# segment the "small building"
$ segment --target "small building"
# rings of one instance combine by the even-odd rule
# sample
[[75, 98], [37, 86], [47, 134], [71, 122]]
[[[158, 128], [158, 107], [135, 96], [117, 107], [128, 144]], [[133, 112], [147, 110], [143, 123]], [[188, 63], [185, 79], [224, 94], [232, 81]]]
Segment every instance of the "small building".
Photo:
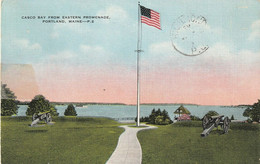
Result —
[[176, 119], [179, 121], [190, 121], [191, 119], [189, 115], [187, 114], [182, 114], [181, 116]]
[[179, 115], [179, 117], [177, 117], [175, 116], [175, 120], [182, 121], [187, 120], [191, 120], [189, 115], [191, 114], [189, 110], [182, 105], [177, 109], [176, 110], [174, 113], [176, 115]]

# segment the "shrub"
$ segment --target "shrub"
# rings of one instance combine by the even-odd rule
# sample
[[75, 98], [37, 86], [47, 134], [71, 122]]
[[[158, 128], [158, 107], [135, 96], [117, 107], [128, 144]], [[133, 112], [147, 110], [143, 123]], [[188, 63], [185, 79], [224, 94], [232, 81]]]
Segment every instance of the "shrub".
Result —
[[163, 116], [157, 116], [155, 120], [155, 124], [160, 125], [164, 124], [163, 123]]
[[[150, 117], [142, 117], [140, 118], [140, 122], [147, 122], [151, 124], [164, 125], [165, 125], [169, 124], [173, 122], [170, 118], [167, 111], [164, 109], [161, 113], [161, 111], [159, 108], [157, 111], [154, 109], [153, 109], [150, 115], [148, 116]], [[135, 118], [135, 123], [137, 120], [137, 118]]]
[[18, 110], [19, 106], [18, 108], [17, 102], [19, 102], [15, 100], [16, 98], [16, 97], [13, 91], [12, 92], [9, 88], [8, 89], [6, 84], [1, 84], [1, 116], [10, 116], [16, 114], [17, 114]]
[[245, 109], [244, 114], [243, 112], [243, 116], [251, 118], [253, 122], [254, 121], [259, 122], [260, 120], [260, 100], [258, 100], [258, 102], [253, 104], [253, 105]]
[[17, 114], [19, 106], [18, 108], [16, 101], [12, 99], [2, 99], [1, 102], [1, 116], [10, 116], [16, 114]]
[[170, 124], [170, 120], [168, 119], [164, 119], [163, 116], [157, 116], [155, 120], [155, 124], [160, 125], [166, 125]]
[[149, 122], [149, 117], [147, 116], [146, 118], [145, 116], [143, 122]]
[[67, 108], [64, 113], [65, 116], [77, 116], [77, 114], [74, 106], [72, 105], [74, 104], [69, 104]]
[[196, 121], [200, 121], [201, 119], [199, 117], [192, 115], [190, 115], [191, 120]]
[[159, 108], [156, 112], [155, 109], [153, 109], [149, 117], [149, 123], [153, 124], [162, 125], [166, 125], [172, 123], [172, 121], [169, 116], [167, 111], [164, 109], [162, 113], [160, 109]]
[[45, 112], [50, 111], [50, 112], [52, 116], [56, 116], [58, 115], [57, 110], [54, 106], [52, 106], [48, 100], [42, 95], [36, 95], [33, 100], [29, 103], [28, 108], [26, 112], [26, 115], [29, 116], [33, 115], [35, 113]]
[[[149, 117], [141, 117], [140, 120], [140, 122], [149, 122]], [[137, 122], [137, 116], [135, 119], [135, 122]]]
[[141, 117], [140, 122], [149, 122], [149, 117]]

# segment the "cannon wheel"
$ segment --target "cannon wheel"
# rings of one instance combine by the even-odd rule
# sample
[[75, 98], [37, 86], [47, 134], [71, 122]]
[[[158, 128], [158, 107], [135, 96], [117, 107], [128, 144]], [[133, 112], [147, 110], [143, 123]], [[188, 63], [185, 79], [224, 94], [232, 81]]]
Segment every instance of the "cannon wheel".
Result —
[[35, 112], [32, 117], [32, 121], [36, 120], [37, 116], [37, 114]]
[[202, 122], [202, 126], [204, 131], [206, 128], [208, 128], [208, 127], [210, 123], [209, 118], [206, 116], [204, 116]]
[[46, 123], [52, 122], [52, 118], [50, 113], [49, 112], [46, 116]]
[[224, 133], [228, 133], [228, 131], [230, 127], [230, 121], [228, 117], [225, 117], [223, 123], [223, 127]]
[[49, 115], [49, 122], [52, 122], [52, 118], [50, 114]]
[[49, 123], [50, 121], [50, 115], [51, 114], [47, 113], [45, 119], [46, 123]]

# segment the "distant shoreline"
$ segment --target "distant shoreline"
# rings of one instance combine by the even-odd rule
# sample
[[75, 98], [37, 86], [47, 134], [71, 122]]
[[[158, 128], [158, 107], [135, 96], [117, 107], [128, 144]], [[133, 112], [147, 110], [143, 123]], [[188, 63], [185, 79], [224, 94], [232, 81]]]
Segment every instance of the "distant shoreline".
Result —
[[[132, 106], [136, 106], [136, 104], [132, 104], [118, 103], [109, 103], [93, 102], [49, 102], [53, 105], [66, 105], [73, 104], [77, 106], [81, 106], [94, 105], [119, 105]], [[160, 106], [177, 105], [184, 105], [201, 106], [212, 106], [229, 107], [248, 107], [252, 105], [243, 104], [239, 105], [204, 105], [188, 103], [142, 103], [139, 105], [151, 105]], [[19, 100], [18, 105], [27, 105], [31, 102], [27, 101], [20, 101]]]

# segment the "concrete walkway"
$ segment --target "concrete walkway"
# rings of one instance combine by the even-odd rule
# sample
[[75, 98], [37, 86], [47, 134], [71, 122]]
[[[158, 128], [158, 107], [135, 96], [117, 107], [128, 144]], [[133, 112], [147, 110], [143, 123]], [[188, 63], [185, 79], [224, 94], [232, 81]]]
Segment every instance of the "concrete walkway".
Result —
[[142, 128], [132, 127], [127, 126], [129, 125], [119, 126], [125, 129], [125, 131], [120, 135], [119, 140], [117, 146], [115, 150], [109, 159], [106, 163], [107, 164], [141, 164], [142, 160], [142, 151], [141, 146], [137, 138], [137, 133], [138, 131], [152, 129], [157, 128], [157, 127], [141, 124], [141, 126], [148, 126]]

